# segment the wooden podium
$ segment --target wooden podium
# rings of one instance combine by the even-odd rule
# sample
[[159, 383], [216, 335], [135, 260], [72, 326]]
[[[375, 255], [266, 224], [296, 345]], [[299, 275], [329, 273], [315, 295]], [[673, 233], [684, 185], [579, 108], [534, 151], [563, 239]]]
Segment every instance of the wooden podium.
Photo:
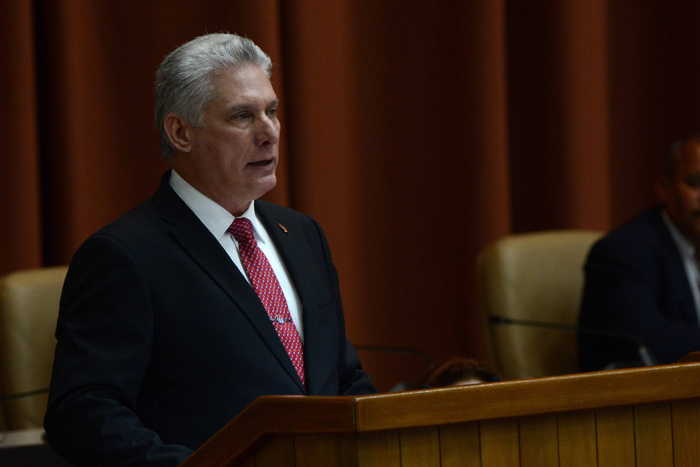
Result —
[[700, 467], [700, 363], [681, 363], [654, 367], [598, 372], [470, 386], [356, 397], [325, 397], [269, 396], [259, 398], [215, 435], [184, 463], [183, 467], [226, 466], [265, 467], [357, 467], [440, 466], [478, 467], [547, 466], [586, 467], [667, 467]]

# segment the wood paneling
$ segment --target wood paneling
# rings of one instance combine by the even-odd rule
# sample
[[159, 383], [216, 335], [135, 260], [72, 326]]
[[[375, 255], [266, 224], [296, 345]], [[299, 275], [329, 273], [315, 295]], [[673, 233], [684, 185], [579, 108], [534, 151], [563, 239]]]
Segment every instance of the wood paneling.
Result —
[[296, 467], [325, 467], [329, 466], [350, 467], [357, 467], [356, 442], [354, 435], [350, 434], [312, 434], [310, 435], [296, 435], [294, 442], [296, 461]]
[[636, 467], [635, 434], [634, 424], [635, 416], [633, 407], [615, 407], [617, 408], [600, 409], [596, 411], [597, 442], [598, 446], [598, 467]]
[[278, 436], [272, 436], [262, 440], [260, 447], [257, 452], [255, 458], [255, 467], [266, 467], [295, 466], [295, 454], [294, 441], [292, 437]]
[[679, 467], [694, 466], [700, 455], [700, 363], [688, 363], [479, 385], [354, 397], [264, 397], [259, 399], [200, 448], [182, 467], [225, 466], [242, 454], [260, 449], [255, 467], [292, 465], [302, 467], [322, 465], [397, 467], [411, 465], [453, 467], [547, 466], [586, 467], [664, 467], [673, 465], [674, 454]]
[[[672, 403], [672, 429], [674, 448], [674, 453], [675, 467], [696, 467], [700, 461], [700, 400], [677, 401]], [[693, 356], [697, 357], [697, 352]]]
[[401, 467], [400, 443], [398, 431], [384, 432], [371, 432], [359, 434], [357, 440], [357, 463], [358, 467]]
[[215, 434], [183, 463], [182, 467], [204, 467], [226, 465], [232, 460], [243, 454], [264, 436], [283, 433], [344, 432], [353, 432], [355, 428], [355, 397], [287, 396], [263, 396], [258, 398], [234, 419]]
[[440, 467], [440, 442], [439, 433], [437, 427], [422, 428], [400, 430], [400, 440], [401, 462], [402, 467]]
[[479, 423], [477, 422], [466, 423], [442, 426], [439, 428], [440, 444], [441, 467], [481, 467], [481, 457]]
[[571, 467], [597, 467], [595, 415], [591, 411], [560, 414], [557, 418], [558, 426], [559, 452], [559, 461], [562, 466]]
[[636, 458], [638, 467], [673, 467], [673, 444], [671, 424], [671, 413], [669, 404], [663, 403], [635, 407]]
[[545, 415], [547, 416], [528, 417], [520, 420], [519, 429], [520, 455], [520, 465], [523, 467], [559, 467], [559, 461], [557, 420], [555, 415]]
[[510, 467], [519, 465], [519, 443], [518, 426], [515, 419], [506, 419], [502, 420], [491, 420], [482, 422], [480, 427], [481, 441], [481, 459], [483, 467]]
[[243, 467], [270, 467], [274, 466], [315, 467], [339, 466], [344, 467], [497, 467], [513, 466], [532, 467], [671, 467], [696, 467], [700, 454], [700, 399], [648, 405], [621, 407], [531, 417], [491, 420], [433, 427], [350, 434], [318, 434], [271, 437], [263, 441], [255, 460], [248, 460]]

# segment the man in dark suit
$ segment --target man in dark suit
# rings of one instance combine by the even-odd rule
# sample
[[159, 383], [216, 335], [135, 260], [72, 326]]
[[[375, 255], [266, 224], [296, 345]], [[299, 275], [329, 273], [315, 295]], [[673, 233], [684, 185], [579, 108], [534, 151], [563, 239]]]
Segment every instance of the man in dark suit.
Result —
[[691, 351], [700, 350], [700, 329], [697, 322], [700, 303], [698, 260], [696, 254], [700, 245], [700, 138], [695, 136], [674, 144], [665, 165], [665, 170], [656, 187], [662, 205], [643, 213], [638, 217], [609, 233], [592, 247], [585, 266], [585, 283], [579, 323], [582, 330], [579, 334], [579, 359], [582, 370], [595, 370], [610, 366], [627, 366], [646, 360], [657, 363], [672, 363]]
[[156, 78], [156, 112], [164, 153], [172, 167], [151, 199], [90, 237], [74, 256], [63, 291], [57, 330], [57, 347], [45, 426], [50, 444], [73, 464], [89, 466], [176, 466], [256, 397], [265, 394], [334, 395], [370, 393], [374, 390], [346, 337], [336, 273], [324, 235], [315, 221], [299, 212], [257, 200], [275, 186], [280, 125], [277, 116], [278, 101], [270, 82], [271, 59], [251, 41], [231, 34], [212, 34], [198, 38], [176, 49], [161, 63]]

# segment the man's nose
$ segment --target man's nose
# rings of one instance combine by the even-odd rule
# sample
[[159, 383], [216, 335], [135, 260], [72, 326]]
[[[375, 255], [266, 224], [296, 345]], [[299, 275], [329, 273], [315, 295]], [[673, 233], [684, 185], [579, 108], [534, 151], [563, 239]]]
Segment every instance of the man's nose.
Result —
[[274, 117], [270, 117], [265, 115], [258, 120], [256, 128], [255, 139], [256, 144], [260, 146], [277, 144], [279, 137], [279, 121]]

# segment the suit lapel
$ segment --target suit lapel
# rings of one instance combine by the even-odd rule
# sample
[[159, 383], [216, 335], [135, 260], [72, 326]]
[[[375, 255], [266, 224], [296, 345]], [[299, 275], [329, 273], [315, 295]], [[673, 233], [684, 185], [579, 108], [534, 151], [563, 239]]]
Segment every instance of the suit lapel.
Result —
[[297, 228], [290, 227], [281, 219], [270, 214], [260, 203], [256, 203], [256, 212], [278, 250], [290, 275], [304, 308], [311, 307], [318, 305], [317, 300], [318, 295], [315, 291], [317, 284], [312, 283], [309, 279], [316, 277], [318, 272], [314, 270], [313, 257], [303, 237], [303, 233]]
[[683, 258], [675, 241], [668, 227], [664, 221], [660, 209], [655, 212], [653, 220], [656, 229], [658, 233], [663, 250], [663, 254], [670, 277], [669, 285], [671, 289], [671, 295], [676, 302], [682, 304], [680, 308], [685, 320], [697, 324], [698, 320], [697, 312], [695, 308], [695, 300], [691, 291], [688, 276], [686, 272]]
[[218, 284], [247, 318], [283, 368], [302, 390], [304, 389], [289, 358], [256, 293], [245, 279], [218, 242], [196, 216], [170, 187], [168, 182], [169, 171], [154, 198], [154, 204], [165, 224], [171, 237], [186, 251], [191, 258], [214, 282]]

